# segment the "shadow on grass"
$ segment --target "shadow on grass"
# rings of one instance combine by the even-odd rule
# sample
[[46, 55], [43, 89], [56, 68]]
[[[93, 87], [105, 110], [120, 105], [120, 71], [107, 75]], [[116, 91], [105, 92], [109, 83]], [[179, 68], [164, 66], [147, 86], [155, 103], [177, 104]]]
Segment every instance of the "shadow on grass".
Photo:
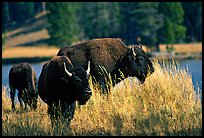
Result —
[[46, 136], [50, 135], [49, 133], [44, 130], [44, 129], [40, 127], [35, 125], [31, 126], [25, 126], [17, 125], [13, 123], [10, 123], [6, 124], [6, 126], [2, 127], [2, 136]]

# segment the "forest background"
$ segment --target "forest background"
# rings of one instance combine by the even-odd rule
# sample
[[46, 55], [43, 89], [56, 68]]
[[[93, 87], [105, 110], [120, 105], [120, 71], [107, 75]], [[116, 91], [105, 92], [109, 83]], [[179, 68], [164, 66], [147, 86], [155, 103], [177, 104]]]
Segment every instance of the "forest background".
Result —
[[35, 21], [35, 17], [38, 13], [43, 12], [45, 13], [47, 20], [46, 29], [47, 27], [50, 38], [43, 41], [50, 45], [54, 45], [58, 47], [67, 46], [71, 45], [75, 43], [95, 38], [106, 37], [119, 37], [127, 44], [136, 44], [140, 43], [143, 45], [154, 48], [159, 52], [159, 44], [189, 43], [196, 42], [202, 42], [202, 2], [3, 2], [2, 5], [2, 45], [4, 45], [6, 38], [6, 32], [15, 28], [22, 26], [27, 23]]

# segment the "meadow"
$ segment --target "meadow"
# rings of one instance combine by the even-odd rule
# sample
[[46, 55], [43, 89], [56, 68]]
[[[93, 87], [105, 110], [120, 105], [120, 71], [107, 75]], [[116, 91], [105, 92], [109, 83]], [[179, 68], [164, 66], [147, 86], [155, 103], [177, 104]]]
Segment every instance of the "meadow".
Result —
[[116, 136], [120, 135], [125, 136], [129, 135], [140, 136], [151, 135], [164, 136], [202, 136], [202, 109], [201, 92], [199, 89], [197, 95], [192, 84], [192, 77], [187, 73], [187, 69], [179, 69], [176, 62], [167, 63], [162, 61], [160, 65], [158, 61], [154, 61], [155, 71], [152, 75], [147, 78], [144, 84], [140, 84], [136, 78], [130, 78], [126, 79], [114, 87], [111, 87], [110, 94], [108, 95], [100, 95], [100, 89], [97, 84], [93, 84], [90, 77], [90, 83], [93, 95], [86, 105], [80, 106], [78, 104], [75, 112], [74, 118], [71, 122], [70, 127], [68, 129], [64, 123], [54, 128], [51, 127], [50, 119], [47, 114], [47, 105], [41, 101], [39, 97], [38, 108], [36, 111], [22, 112], [19, 107], [19, 102], [17, 102], [17, 111], [12, 113], [11, 106], [11, 101], [8, 96], [9, 90], [8, 86], [2, 86], [2, 135], [7, 136], [57, 136], [72, 135], [76, 136], [81, 135], [91, 135], [102, 136], [100, 135]]
[[22, 58], [38, 57], [52, 57], [56, 55], [59, 50], [60, 49], [54, 46], [49, 46], [49, 47], [45, 45], [41, 45], [43, 46], [32, 46], [26, 47], [18, 46], [9, 48], [5, 48], [2, 52], [2, 56], [3, 60], [5, 58], [20, 58], [24, 57]]

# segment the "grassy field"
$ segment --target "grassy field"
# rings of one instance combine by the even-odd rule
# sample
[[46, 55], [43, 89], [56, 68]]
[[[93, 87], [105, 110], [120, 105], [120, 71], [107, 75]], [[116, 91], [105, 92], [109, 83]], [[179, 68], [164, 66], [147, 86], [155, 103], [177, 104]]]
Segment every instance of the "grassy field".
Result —
[[[199, 52], [197, 53], [202, 52], [202, 43], [191, 43], [189, 44], [173, 44], [173, 47], [176, 53], [194, 53]], [[165, 52], [167, 51], [166, 46], [165, 44], [161, 44], [159, 45], [160, 49], [161, 52]]]
[[177, 68], [177, 64], [173, 62], [173, 63], [169, 65], [164, 62], [161, 66], [157, 61], [154, 61], [155, 71], [151, 76], [146, 79], [145, 83], [141, 85], [136, 78], [132, 78], [126, 79], [118, 85], [113, 88], [111, 88], [110, 95], [99, 95], [100, 91], [98, 87], [90, 82], [93, 95], [86, 105], [81, 106], [77, 106], [74, 118], [71, 122], [69, 129], [62, 124], [55, 129], [52, 129], [50, 120], [47, 114], [47, 108], [46, 104], [42, 102], [38, 102], [38, 107], [37, 111], [22, 112], [19, 108], [19, 103], [17, 103], [17, 112], [11, 112], [11, 102], [8, 96], [7, 97], [9, 90], [7, 86], [2, 86], [2, 135], [7, 136], [37, 136], [70, 135], [78, 136], [79, 135], [115, 135], [113, 136], [122, 135], [155, 135], [166, 136], [170, 135], [183, 136], [190, 135], [202, 136], [202, 103], [199, 94], [197, 95], [193, 87], [191, 75], [190, 77], [185, 69], [181, 70]]
[[25, 47], [13, 47], [4, 49], [2, 53], [2, 64], [15, 64], [21, 62], [30, 62], [28, 63], [40, 62], [45, 61], [50, 59], [54, 56], [56, 55], [59, 50], [59, 48], [52, 46], [48, 47], [43, 45], [44, 46], [40, 46], [34, 47], [35, 46]]
[[59, 48], [53, 46], [47, 47], [49, 46], [40, 46], [36, 47], [32, 46], [33, 47], [16, 47], [8, 48], [2, 51], [2, 58], [20, 58], [24, 57], [28, 58], [33, 57], [48, 57], [48, 56], [52, 57], [56, 55], [59, 50]]

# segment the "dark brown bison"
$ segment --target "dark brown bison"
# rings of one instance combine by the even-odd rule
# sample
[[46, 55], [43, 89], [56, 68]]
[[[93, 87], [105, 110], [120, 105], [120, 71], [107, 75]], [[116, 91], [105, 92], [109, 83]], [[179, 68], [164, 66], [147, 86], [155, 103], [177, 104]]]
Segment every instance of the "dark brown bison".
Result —
[[78, 101], [80, 105], [84, 105], [90, 98], [92, 94], [88, 81], [89, 74], [90, 70], [90, 62], [86, 71], [82, 68], [74, 68], [74, 67], [69, 59], [65, 56], [55, 56], [49, 61], [44, 64], [39, 78], [38, 85], [38, 92], [40, 97], [48, 106], [48, 113], [51, 119], [52, 123], [52, 124], [57, 120], [61, 118], [61, 119], [65, 119], [69, 122], [67, 123], [69, 124], [74, 115], [75, 109], [76, 101]]
[[35, 73], [33, 68], [32, 67], [29, 63], [24, 62], [24, 63], [17, 64], [15, 65], [10, 69], [9, 76], [10, 93], [12, 104], [12, 110], [15, 110], [15, 106], [14, 101], [16, 89], [18, 90], [18, 99], [20, 103], [21, 108], [23, 108], [23, 101], [25, 105], [25, 107], [24, 109], [27, 109], [27, 103], [32, 109], [36, 109], [37, 107], [37, 101], [38, 95], [36, 90], [37, 80], [36, 73]]
[[[102, 88], [105, 88], [106, 84], [104, 75], [103, 70], [101, 67], [105, 67], [106, 71], [111, 74], [112, 82], [113, 82], [113, 86], [119, 82], [123, 79], [129, 77], [130, 76], [136, 76], [143, 84], [145, 81], [146, 77], [154, 72], [154, 68], [152, 63], [147, 56], [140, 46], [126, 46], [120, 39], [114, 38], [103, 38], [99, 39], [95, 39], [82, 43], [69, 47], [65, 47], [61, 48], [57, 54], [59, 56], [65, 55], [66, 56], [70, 59], [75, 67], [81, 67], [85, 68], [88, 60], [89, 61], [91, 62], [91, 75], [101, 84]], [[121, 79], [121, 71], [124, 75], [125, 76]]]

